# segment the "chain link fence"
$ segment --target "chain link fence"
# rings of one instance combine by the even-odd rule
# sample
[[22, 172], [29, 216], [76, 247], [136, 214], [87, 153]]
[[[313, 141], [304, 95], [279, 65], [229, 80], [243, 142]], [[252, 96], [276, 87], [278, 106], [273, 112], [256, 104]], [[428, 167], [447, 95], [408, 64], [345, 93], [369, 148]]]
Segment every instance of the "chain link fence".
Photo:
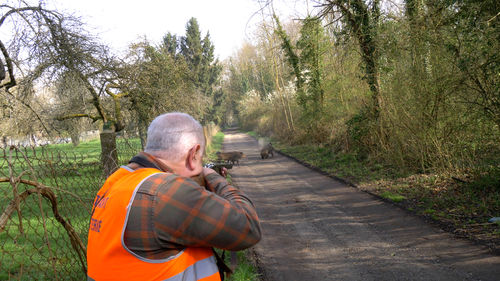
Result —
[[[101, 152], [99, 142], [93, 141], [74, 147], [70, 145], [56, 145], [37, 147], [20, 147], [12, 146], [0, 149], [0, 280], [86, 280], [86, 252], [87, 234], [91, 209], [94, 196], [105, 180], [101, 163]], [[118, 165], [126, 164], [131, 157], [141, 150], [140, 140], [117, 139]]]

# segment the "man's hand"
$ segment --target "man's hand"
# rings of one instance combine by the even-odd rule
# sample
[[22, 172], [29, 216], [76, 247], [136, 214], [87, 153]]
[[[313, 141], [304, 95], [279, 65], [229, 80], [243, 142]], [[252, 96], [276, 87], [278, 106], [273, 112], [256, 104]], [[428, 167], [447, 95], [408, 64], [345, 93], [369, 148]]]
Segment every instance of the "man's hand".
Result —
[[221, 170], [221, 175], [225, 178], [227, 178], [227, 174], [228, 170], [226, 167], [222, 167]]
[[[211, 168], [205, 167], [203, 167], [203, 172], [201, 173], [205, 176], [212, 173], [218, 173], [217, 171]], [[220, 175], [224, 177], [225, 178], [227, 177], [228, 169], [226, 167], [222, 166], [221, 168], [220, 166]]]

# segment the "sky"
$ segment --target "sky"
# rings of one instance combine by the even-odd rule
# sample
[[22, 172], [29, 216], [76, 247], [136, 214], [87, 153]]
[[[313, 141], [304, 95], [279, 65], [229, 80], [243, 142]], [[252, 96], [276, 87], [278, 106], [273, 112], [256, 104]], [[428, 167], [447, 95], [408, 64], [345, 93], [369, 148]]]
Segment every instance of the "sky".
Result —
[[[195, 17], [198, 21], [203, 38], [208, 30], [215, 47], [215, 52], [221, 61], [234, 54], [236, 50], [240, 48], [245, 40], [251, 41], [256, 24], [262, 20], [262, 16], [258, 13], [260, 4], [255, 0], [138, 0], [46, 0], [48, 7], [54, 7], [59, 10], [69, 12], [81, 17], [100, 38], [106, 44], [118, 52], [124, 52], [129, 44], [138, 41], [144, 37], [153, 43], [160, 43], [164, 35], [170, 32], [179, 36], [185, 36], [186, 24], [191, 17]], [[307, 1], [305, 0], [274, 0], [276, 8], [279, 14], [290, 15], [302, 12], [308, 8], [297, 8]]]

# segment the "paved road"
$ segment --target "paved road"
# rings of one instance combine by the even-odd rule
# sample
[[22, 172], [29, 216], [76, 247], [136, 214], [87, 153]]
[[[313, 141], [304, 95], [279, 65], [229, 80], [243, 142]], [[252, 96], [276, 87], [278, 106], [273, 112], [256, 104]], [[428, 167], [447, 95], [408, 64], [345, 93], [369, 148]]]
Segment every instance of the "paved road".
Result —
[[492, 254], [485, 248], [455, 237], [402, 210], [365, 193], [309, 169], [282, 155], [276, 155], [272, 159], [261, 160], [257, 141], [245, 134], [228, 131], [225, 136], [223, 150], [228, 151], [235, 150], [244, 152], [248, 157], [230, 171], [235, 184], [244, 190], [254, 201], [261, 219], [263, 231], [263, 240], [253, 248], [253, 254], [263, 280], [298, 280], [302, 281], [315, 280], [500, 280], [500, 257]]

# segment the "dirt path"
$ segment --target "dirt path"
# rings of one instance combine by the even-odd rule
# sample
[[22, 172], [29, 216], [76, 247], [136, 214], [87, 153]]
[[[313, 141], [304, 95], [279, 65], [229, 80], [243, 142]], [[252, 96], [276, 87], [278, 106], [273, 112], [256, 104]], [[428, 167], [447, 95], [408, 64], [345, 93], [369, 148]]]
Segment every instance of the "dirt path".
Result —
[[452, 235], [430, 225], [423, 220], [365, 193], [309, 169], [286, 157], [278, 154], [272, 159], [260, 160], [257, 141], [245, 134], [227, 131], [224, 142], [224, 151], [236, 150], [244, 152], [248, 157], [230, 171], [234, 182], [250, 196], [255, 204], [262, 222], [263, 240], [252, 250], [263, 280], [299, 280], [304, 281], [319, 280], [500, 280], [500, 257], [490, 254], [487, 249], [462, 239], [456, 239]]

